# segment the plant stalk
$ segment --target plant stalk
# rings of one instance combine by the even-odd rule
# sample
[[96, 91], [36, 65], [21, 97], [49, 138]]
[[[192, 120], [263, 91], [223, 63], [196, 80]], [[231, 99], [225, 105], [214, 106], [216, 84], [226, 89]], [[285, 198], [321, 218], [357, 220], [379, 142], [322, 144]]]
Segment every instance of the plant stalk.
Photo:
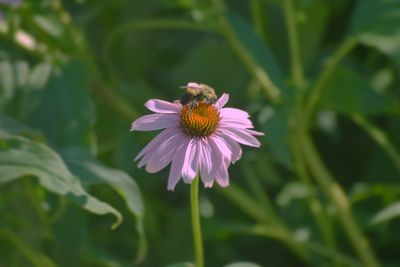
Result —
[[325, 67], [322, 72], [319, 76], [312, 89], [306, 106], [305, 107], [305, 118], [306, 128], [309, 128], [310, 121], [315, 108], [317, 105], [320, 98], [322, 94], [322, 91], [326, 83], [329, 79], [331, 75], [334, 71], [343, 58], [356, 46], [357, 42], [354, 38], [347, 38], [342, 44], [333, 55], [329, 58]]
[[301, 137], [302, 150], [310, 169], [321, 188], [334, 204], [338, 214], [339, 219], [348, 237], [351, 244], [365, 267], [375, 267], [380, 266], [377, 259], [366, 238], [361, 231], [351, 212], [351, 206], [345, 193], [326, 168], [308, 134], [303, 133]]
[[283, 2], [284, 6], [284, 10], [287, 30], [288, 35], [289, 45], [291, 60], [291, 67], [293, 82], [296, 88], [297, 89], [302, 88], [304, 84], [304, 79], [303, 70], [300, 53], [300, 47], [298, 39], [298, 34], [296, 26], [295, 13], [294, 5], [292, 0], [284, 0]]
[[396, 148], [391, 142], [385, 132], [380, 129], [367, 120], [365, 117], [359, 114], [356, 114], [351, 116], [354, 122], [360, 126], [377, 144], [381, 146], [381, 147], [387, 154], [392, 161], [398, 172], [400, 172], [400, 154], [396, 149]]
[[198, 192], [200, 176], [198, 174], [191, 184], [191, 189], [190, 193], [191, 203], [192, 226], [193, 234], [193, 238], [195, 254], [195, 267], [204, 267], [204, 259], [203, 246], [201, 229], [199, 209], [198, 196]]

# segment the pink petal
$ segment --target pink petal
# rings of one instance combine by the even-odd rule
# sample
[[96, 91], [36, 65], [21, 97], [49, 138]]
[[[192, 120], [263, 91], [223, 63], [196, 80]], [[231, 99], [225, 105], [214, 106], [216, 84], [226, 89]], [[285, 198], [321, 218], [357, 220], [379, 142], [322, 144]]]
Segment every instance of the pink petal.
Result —
[[263, 136], [266, 135], [262, 132], [255, 131], [253, 130], [247, 129], [247, 132], [253, 135], [258, 136]]
[[157, 99], [151, 99], [146, 102], [145, 105], [149, 110], [154, 112], [157, 113], [167, 114], [178, 113], [180, 112], [180, 109], [178, 105], [176, 104], [161, 100]]
[[[157, 148], [160, 145], [170, 136], [174, 134], [178, 129], [170, 128], [171, 129], [167, 129], [158, 134], [153, 140], [144, 147], [136, 157], [135, 160], [136, 161], [142, 157], [147, 154], [152, 154]], [[140, 165], [139, 169], [141, 167]]]
[[214, 103], [214, 105], [217, 109], [221, 109], [224, 105], [225, 106], [229, 99], [229, 94], [223, 93], [221, 97], [215, 102], [217, 103]]
[[199, 151], [197, 151], [197, 143], [200, 141], [196, 139], [191, 139], [188, 145], [186, 152], [182, 169], [182, 177], [185, 183], [191, 183], [196, 176], [197, 172], [198, 166]]
[[239, 144], [235, 141], [230, 138], [225, 136], [221, 136], [221, 138], [223, 138], [228, 145], [230, 149], [232, 152], [232, 163], [234, 163], [241, 158], [242, 154], [242, 150]]
[[137, 130], [138, 131], [149, 131], [163, 129], [179, 125], [179, 116], [178, 116], [174, 114], [151, 114], [149, 115], [145, 115], [141, 117], [140, 117], [133, 122], [131, 127], [131, 131]]
[[236, 128], [252, 128], [254, 127], [252, 123], [249, 119], [245, 118], [231, 118], [221, 117], [221, 119], [219, 123], [222, 126], [224, 126]]
[[213, 147], [213, 150], [218, 150], [224, 159], [224, 162], [231, 164], [230, 163], [232, 159], [232, 152], [228, 146], [225, 142], [224, 139], [220, 138], [218, 135], [214, 135], [210, 138], [209, 139], [210, 143]]
[[182, 168], [184, 163], [184, 159], [186, 152], [190, 139], [188, 137], [187, 139], [183, 141], [179, 147], [177, 148], [174, 156], [172, 162], [168, 179], [168, 190], [173, 191], [176, 185], [180, 179], [181, 177]]
[[172, 160], [173, 156], [175, 153], [176, 149], [185, 138], [178, 129], [176, 132], [172, 132], [172, 134], [164, 139], [159, 146], [156, 147], [154, 153], [150, 154], [150, 158], [147, 160], [146, 167], [146, 171], [150, 173], [154, 173], [159, 171], [168, 165]]
[[223, 133], [237, 142], [246, 145], [256, 147], [260, 147], [261, 143], [245, 129], [230, 128], [226, 128], [222, 127], [218, 130]]
[[211, 156], [211, 149], [208, 143], [201, 139], [199, 143], [200, 145], [199, 165], [200, 169], [200, 176], [203, 183], [206, 188], [212, 187], [214, 179], [215, 178], [211, 175], [212, 171], [213, 164]]
[[212, 175], [217, 182], [220, 186], [225, 187], [229, 185], [229, 175], [227, 169], [227, 165], [219, 148], [212, 142], [210, 142], [211, 146], [210, 146], [212, 151], [211, 154], [213, 163], [217, 163], [213, 166]]
[[218, 184], [222, 187], [226, 187], [229, 186], [229, 174], [226, 166], [224, 165], [226, 164], [221, 164], [218, 169], [215, 180], [216, 180]]
[[238, 119], [238, 118], [242, 119], [246, 119], [250, 117], [250, 115], [245, 111], [239, 109], [233, 108], [222, 108], [220, 111], [221, 118], [222, 117], [227, 118], [231, 118]]

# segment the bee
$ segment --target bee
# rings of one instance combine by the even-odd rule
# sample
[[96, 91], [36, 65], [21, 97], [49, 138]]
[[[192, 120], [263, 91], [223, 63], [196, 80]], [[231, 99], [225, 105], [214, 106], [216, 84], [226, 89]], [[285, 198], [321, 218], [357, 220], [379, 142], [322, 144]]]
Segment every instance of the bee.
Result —
[[190, 107], [194, 107], [197, 103], [202, 102], [212, 104], [216, 102], [218, 98], [213, 88], [205, 84], [199, 84], [191, 82], [186, 86], [182, 87], [185, 91], [180, 100], [181, 105], [190, 105]]

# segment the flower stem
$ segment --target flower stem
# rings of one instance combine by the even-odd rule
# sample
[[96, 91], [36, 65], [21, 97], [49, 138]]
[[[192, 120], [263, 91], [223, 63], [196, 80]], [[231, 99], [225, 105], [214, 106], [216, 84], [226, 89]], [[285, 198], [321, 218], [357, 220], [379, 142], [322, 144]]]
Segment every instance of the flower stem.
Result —
[[264, 18], [265, 14], [263, 8], [264, 3], [263, 0], [252, 0], [248, 3], [250, 4], [250, 8], [251, 16], [253, 22], [253, 26], [254, 30], [261, 36], [264, 41], [266, 38], [265, 33], [265, 29]]
[[218, 24], [220, 33], [223, 35], [226, 40], [243, 64], [248, 71], [261, 85], [270, 101], [274, 103], [279, 103], [282, 99], [281, 91], [279, 89], [271, 79], [271, 78], [250, 52], [242, 41], [236, 33], [228, 20], [225, 16], [222, 9], [224, 5], [222, 0], [212, 0], [214, 7], [219, 11], [216, 17], [216, 20]]
[[397, 170], [400, 172], [400, 154], [396, 149], [396, 148], [389, 139], [385, 132], [380, 129], [376, 126], [367, 120], [363, 115], [359, 114], [355, 114], [351, 116], [351, 117], [355, 123], [357, 123], [377, 144], [381, 146], [381, 147], [387, 154], [392, 161]]
[[198, 192], [200, 176], [198, 175], [197, 175], [191, 184], [191, 204], [192, 222], [193, 238], [195, 253], [195, 266], [198, 267], [204, 267], [204, 258], [202, 238], [200, 220], [199, 211], [198, 196]]
[[295, 18], [295, 11], [294, 4], [292, 0], [284, 0], [283, 2], [284, 6], [284, 10], [287, 30], [288, 34], [291, 62], [292, 76], [294, 84], [297, 89], [302, 88], [304, 81], [303, 69], [301, 61], [299, 40], [298, 39], [298, 35]]
[[337, 50], [328, 60], [326, 65], [316, 81], [309, 97], [308, 102], [305, 109], [306, 127], [309, 127], [309, 121], [310, 121], [315, 108], [319, 100], [325, 85], [338, 65], [345, 56], [357, 45], [357, 41], [353, 38], [348, 38], [341, 44]]
[[300, 138], [304, 155], [311, 171], [314, 175], [317, 182], [334, 204], [338, 214], [339, 219], [349, 239], [359, 258], [365, 267], [378, 267], [380, 265], [367, 239], [361, 231], [359, 226], [353, 216], [351, 209], [351, 205], [346, 194], [330, 173], [325, 166], [318, 153], [316, 148], [308, 134], [304, 133]]

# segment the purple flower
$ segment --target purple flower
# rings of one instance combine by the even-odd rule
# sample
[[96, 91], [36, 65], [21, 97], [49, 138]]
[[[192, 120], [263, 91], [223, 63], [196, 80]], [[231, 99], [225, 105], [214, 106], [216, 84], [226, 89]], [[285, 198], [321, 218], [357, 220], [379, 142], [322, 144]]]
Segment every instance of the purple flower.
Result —
[[[154, 173], [159, 171], [171, 163], [168, 181], [168, 190], [173, 190], [182, 176], [184, 183], [191, 183], [198, 171], [205, 187], [212, 187], [215, 180], [220, 186], [225, 187], [229, 185], [229, 179], [228, 168], [230, 164], [235, 162], [241, 158], [242, 150], [239, 144], [258, 147], [262, 144], [254, 136], [264, 135], [263, 133], [252, 130], [253, 126], [248, 113], [240, 109], [224, 107], [229, 98], [229, 94], [224, 94], [214, 103], [198, 102], [194, 105], [181, 105], [178, 100], [173, 103], [156, 99], [152, 99], [146, 102], [145, 106], [156, 114], [145, 115], [132, 122], [131, 131], [150, 131], [164, 129], [136, 156], [135, 161], [139, 160], [138, 168], [145, 166], [147, 172]], [[200, 87], [198, 83], [188, 83], [187, 87]]]

